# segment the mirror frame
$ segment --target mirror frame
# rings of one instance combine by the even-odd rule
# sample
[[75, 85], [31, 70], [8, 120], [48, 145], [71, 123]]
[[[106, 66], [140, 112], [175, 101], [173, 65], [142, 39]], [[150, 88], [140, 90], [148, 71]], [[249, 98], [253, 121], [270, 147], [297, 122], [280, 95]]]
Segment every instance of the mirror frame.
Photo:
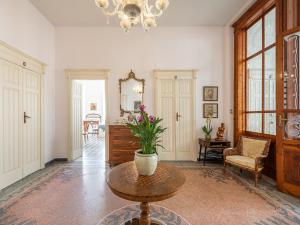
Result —
[[122, 101], [121, 103], [122, 96], [121, 98], [122, 90], [122, 82], [125, 82], [131, 79], [136, 80], [134, 81], [141, 82], [142, 84], [142, 103], [143, 105], [144, 97], [144, 91], [145, 83], [145, 79], [140, 79], [136, 78], [136, 77], [135, 73], [131, 70], [128, 75], [128, 77], [123, 79], [119, 79], [119, 84], [120, 100], [120, 116], [123, 117], [124, 115], [124, 113], [129, 113], [131, 112], [136, 113], [139, 111], [127, 111], [123, 109], [122, 108]]

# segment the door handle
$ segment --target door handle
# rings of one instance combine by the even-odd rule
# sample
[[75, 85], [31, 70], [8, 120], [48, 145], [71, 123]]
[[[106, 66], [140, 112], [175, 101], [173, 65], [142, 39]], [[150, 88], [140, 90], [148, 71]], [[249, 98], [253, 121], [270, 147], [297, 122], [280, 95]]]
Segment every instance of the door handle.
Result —
[[288, 121], [289, 120], [282, 117], [284, 116], [280, 115], [279, 114], [279, 119], [278, 123], [279, 127], [283, 127], [284, 124], [283, 123], [284, 121]]
[[26, 122], [26, 120], [32, 118], [30, 116], [26, 115], [26, 112], [24, 112], [24, 125]]
[[178, 122], [179, 121], [179, 117], [181, 117], [181, 115], [179, 115], [178, 111], [176, 114], [176, 121]]

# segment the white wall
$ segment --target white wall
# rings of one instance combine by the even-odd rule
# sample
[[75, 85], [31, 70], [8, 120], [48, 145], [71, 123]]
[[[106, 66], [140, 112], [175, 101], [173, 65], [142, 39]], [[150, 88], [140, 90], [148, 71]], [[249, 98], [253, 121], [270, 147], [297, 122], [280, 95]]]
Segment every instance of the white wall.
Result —
[[62, 28], [56, 28], [56, 133], [58, 157], [66, 157], [67, 153], [67, 130], [68, 124], [67, 103], [67, 81], [64, 75], [64, 69], [69, 68], [105, 68], [111, 70], [108, 86], [109, 97], [108, 120], [113, 121], [119, 117], [119, 100], [118, 79], [126, 77], [132, 68], [139, 78], [145, 78], [145, 103], [149, 111], [152, 112], [153, 106], [153, 69], [199, 69], [199, 74], [197, 84], [197, 102], [196, 106], [197, 112], [197, 136], [202, 135], [201, 128], [204, 124], [202, 117], [202, 87], [206, 85], [215, 85], [219, 86], [219, 118], [212, 121], [215, 128], [214, 133], [219, 124], [224, 121], [224, 115], [225, 95], [228, 91], [224, 91], [224, 27], [192, 27], [160, 28], [153, 29], [149, 32], [145, 32], [139, 27], [126, 34], [119, 28]]
[[43, 62], [47, 64], [45, 78], [45, 158], [45, 162], [49, 161], [55, 157], [54, 147], [55, 129], [55, 78], [54, 74], [55, 60], [55, 29], [39, 12], [33, 5], [26, 0], [0, 0], [0, 40], [5, 42], [10, 45]]

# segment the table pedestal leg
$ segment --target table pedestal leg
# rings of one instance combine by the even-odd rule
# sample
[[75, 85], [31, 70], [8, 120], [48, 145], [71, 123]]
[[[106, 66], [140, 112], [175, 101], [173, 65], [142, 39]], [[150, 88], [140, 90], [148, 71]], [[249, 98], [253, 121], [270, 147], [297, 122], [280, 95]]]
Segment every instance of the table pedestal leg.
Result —
[[150, 209], [150, 204], [146, 202], [142, 202], [140, 205], [141, 212], [140, 217], [140, 225], [149, 225], [151, 224]]
[[140, 205], [141, 212], [140, 214], [140, 218], [134, 218], [129, 221], [125, 222], [125, 225], [161, 225], [163, 224], [159, 222], [154, 219], [154, 221], [151, 221], [150, 208], [150, 203], [146, 202], [142, 202]]

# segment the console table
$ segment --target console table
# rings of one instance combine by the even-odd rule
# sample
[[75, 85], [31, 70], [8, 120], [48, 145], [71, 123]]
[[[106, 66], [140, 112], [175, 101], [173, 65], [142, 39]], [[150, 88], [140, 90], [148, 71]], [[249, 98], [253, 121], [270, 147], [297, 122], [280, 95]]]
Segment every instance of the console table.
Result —
[[227, 140], [221, 140], [223, 141], [213, 139], [207, 140], [203, 138], [199, 138], [199, 147], [200, 145], [198, 161], [200, 161], [202, 152], [202, 147], [204, 147], [204, 152], [203, 165], [205, 165], [206, 158], [207, 156], [207, 152], [211, 150], [220, 150], [223, 155], [223, 150], [230, 147], [231, 146], [231, 142]]
[[161, 201], [170, 198], [175, 195], [180, 188], [185, 182], [185, 177], [181, 170], [176, 167], [172, 165], [159, 162], [156, 172], [150, 176], [139, 176], [134, 161], [121, 164], [113, 168], [109, 173], [107, 179], [107, 183], [113, 193], [119, 197], [128, 200], [133, 201], [140, 202], [141, 213], [139, 218], [134, 218], [129, 220], [124, 224], [135, 225], [160, 225], [162, 221], [156, 221], [151, 219], [150, 210], [150, 202]]

